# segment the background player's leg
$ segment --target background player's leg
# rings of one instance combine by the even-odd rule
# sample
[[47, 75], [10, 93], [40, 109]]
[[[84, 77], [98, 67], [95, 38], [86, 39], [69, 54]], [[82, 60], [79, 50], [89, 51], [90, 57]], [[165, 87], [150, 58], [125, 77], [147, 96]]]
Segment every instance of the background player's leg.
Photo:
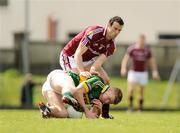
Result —
[[144, 86], [140, 86], [140, 92], [138, 104], [138, 110], [141, 111], [142, 111], [143, 107], [144, 97], [144, 91], [145, 87]]
[[128, 110], [131, 111], [133, 110], [133, 92], [135, 87], [135, 83], [134, 82], [130, 82], [129, 80], [128, 85], [128, 97], [129, 105]]

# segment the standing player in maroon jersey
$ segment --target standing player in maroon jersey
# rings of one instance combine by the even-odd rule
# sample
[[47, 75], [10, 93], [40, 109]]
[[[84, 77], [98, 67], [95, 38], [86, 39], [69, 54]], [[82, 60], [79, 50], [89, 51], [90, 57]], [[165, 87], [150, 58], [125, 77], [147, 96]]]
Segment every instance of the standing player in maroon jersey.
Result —
[[139, 40], [134, 44], [128, 48], [126, 53], [122, 61], [121, 70], [121, 75], [124, 76], [127, 74], [127, 66], [129, 58], [133, 59], [132, 60], [132, 62], [130, 70], [128, 72], [128, 95], [129, 107], [129, 111], [133, 111], [133, 92], [135, 88], [136, 84], [140, 86], [140, 94], [139, 98], [138, 111], [142, 111], [143, 107], [144, 95], [144, 90], [146, 85], [148, 81], [148, 73], [147, 71], [148, 63], [151, 67], [152, 71], [152, 75], [153, 79], [158, 80], [160, 79], [155, 60], [151, 52], [150, 48], [146, 47], [145, 44], [145, 35], [140, 35]]
[[[65, 70], [70, 70], [76, 73], [81, 73], [79, 74], [86, 77], [90, 77], [91, 73], [93, 73], [97, 74], [102, 77], [106, 84], [109, 84], [110, 80], [108, 75], [102, 67], [103, 63], [107, 60], [108, 57], [114, 53], [116, 47], [114, 43], [114, 40], [121, 31], [123, 27], [124, 23], [122, 19], [120, 17], [116, 16], [109, 20], [109, 22], [106, 28], [97, 25], [88, 27], [73, 38], [63, 49], [60, 54], [60, 63], [61, 67]], [[106, 111], [105, 111], [106, 116], [104, 117], [109, 117], [108, 111], [109, 109], [109, 105], [106, 105], [102, 107], [104, 107]]]

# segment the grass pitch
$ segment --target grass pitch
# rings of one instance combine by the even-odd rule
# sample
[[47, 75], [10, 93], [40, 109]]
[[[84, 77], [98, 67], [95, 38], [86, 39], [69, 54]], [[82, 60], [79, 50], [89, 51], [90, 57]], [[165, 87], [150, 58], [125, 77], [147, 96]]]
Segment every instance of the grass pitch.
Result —
[[98, 119], [94, 120], [90, 120], [85, 118], [81, 119], [42, 119], [38, 110], [0, 110], [0, 132], [3, 133], [59, 133], [180, 133], [180, 112], [144, 112], [140, 113], [136, 112], [132, 113], [120, 112], [110, 112], [116, 118], [112, 120]]

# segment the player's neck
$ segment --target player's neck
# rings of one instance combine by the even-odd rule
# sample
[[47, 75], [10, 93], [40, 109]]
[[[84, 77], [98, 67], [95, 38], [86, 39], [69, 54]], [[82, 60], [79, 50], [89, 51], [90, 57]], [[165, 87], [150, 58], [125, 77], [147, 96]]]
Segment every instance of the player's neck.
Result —
[[144, 44], [140, 44], [138, 42], [136, 46], [138, 47], [136, 48], [144, 49], [145, 45], [144, 47]]
[[108, 41], [112, 39], [106, 32], [106, 40], [108, 40]]

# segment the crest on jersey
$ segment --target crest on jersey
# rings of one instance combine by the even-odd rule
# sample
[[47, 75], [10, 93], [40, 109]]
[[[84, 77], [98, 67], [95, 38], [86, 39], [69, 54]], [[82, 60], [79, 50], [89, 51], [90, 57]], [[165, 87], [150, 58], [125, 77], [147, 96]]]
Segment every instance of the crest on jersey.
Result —
[[93, 35], [94, 35], [93, 31], [90, 31], [88, 34], [88, 38], [91, 39], [92, 39]]

